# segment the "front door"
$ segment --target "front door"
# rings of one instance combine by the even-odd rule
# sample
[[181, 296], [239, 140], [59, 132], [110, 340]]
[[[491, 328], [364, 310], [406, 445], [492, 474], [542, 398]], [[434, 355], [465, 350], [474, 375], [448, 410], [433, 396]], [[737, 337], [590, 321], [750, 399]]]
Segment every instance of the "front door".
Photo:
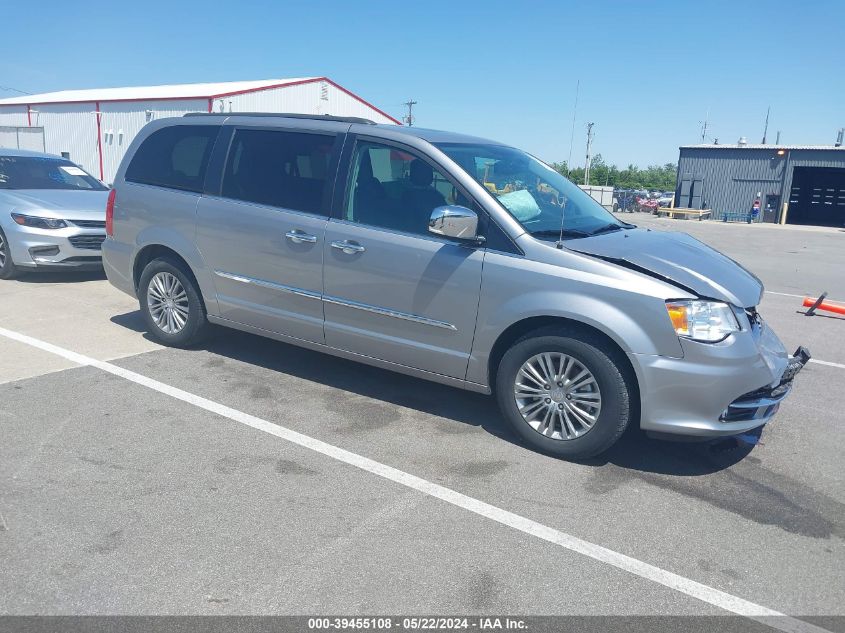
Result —
[[324, 302], [326, 343], [333, 347], [446, 376], [464, 379], [471, 349], [476, 320], [484, 251], [428, 233], [428, 222], [433, 208], [447, 204], [468, 204], [450, 180], [423, 157], [408, 149], [361, 140], [356, 143], [349, 171], [349, 182], [340, 218], [329, 221], [324, 244]]
[[763, 215], [762, 222], [775, 223], [778, 221], [778, 217], [780, 204], [780, 195], [776, 194], [767, 194], [765, 197], [765, 205], [763, 209]]
[[317, 133], [244, 128], [236, 130], [229, 149], [223, 177], [221, 195], [200, 198], [197, 216], [197, 243], [213, 273], [220, 314], [225, 319], [312, 342], [323, 343], [322, 280], [323, 241], [329, 206], [329, 167], [337, 136]]

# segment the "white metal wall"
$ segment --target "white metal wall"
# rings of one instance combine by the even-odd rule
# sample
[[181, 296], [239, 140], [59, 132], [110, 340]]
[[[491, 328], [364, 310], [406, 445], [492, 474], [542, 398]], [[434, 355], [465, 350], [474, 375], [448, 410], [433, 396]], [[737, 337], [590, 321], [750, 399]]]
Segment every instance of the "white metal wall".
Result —
[[398, 124], [394, 120], [381, 114], [352, 95], [348, 94], [329, 83], [328, 87], [329, 97], [329, 105], [328, 109], [321, 112], [321, 114], [329, 114], [341, 116], [355, 116], [369, 119], [377, 123], [392, 124]]
[[27, 116], [27, 108], [25, 105], [21, 106], [13, 105], [15, 106], [4, 106], [0, 107], [0, 126], [18, 127], [19, 126], [28, 126], [29, 124]]
[[[118, 102], [106, 102], [100, 104], [103, 159], [103, 178], [106, 183], [111, 183], [128, 146], [148, 121], [147, 112], [151, 112], [149, 120], [181, 116], [187, 112], [207, 112], [207, 99], [191, 99], [189, 100]], [[93, 173], [99, 177], [99, 173]]]
[[[396, 123], [364, 103], [327, 82], [315, 82], [220, 98], [213, 102], [213, 111], [253, 112], [280, 112], [364, 117], [380, 123]], [[147, 121], [147, 110], [152, 112], [151, 120], [182, 115], [188, 112], [208, 112], [208, 99], [158, 100], [126, 102], [100, 102], [100, 134], [103, 156], [103, 181], [111, 183], [121, 160], [132, 141]], [[98, 150], [96, 103], [31, 105], [31, 125], [44, 127], [45, 151], [57, 155], [68, 151], [71, 159], [96, 177], [100, 177], [100, 159]], [[26, 106], [0, 106], [0, 126], [29, 126]]]
[[72, 161], [78, 164], [94, 176], [99, 177], [99, 155], [97, 147], [97, 136], [95, 103], [80, 103], [76, 104], [55, 104], [33, 105], [30, 114], [33, 126], [44, 127], [45, 152], [58, 155], [64, 152], [68, 152]]
[[373, 120], [379, 123], [396, 123], [370, 107], [327, 82], [314, 82], [294, 86], [277, 88], [216, 99], [213, 103], [213, 112], [220, 112], [222, 107], [224, 112], [278, 112], [361, 117]]

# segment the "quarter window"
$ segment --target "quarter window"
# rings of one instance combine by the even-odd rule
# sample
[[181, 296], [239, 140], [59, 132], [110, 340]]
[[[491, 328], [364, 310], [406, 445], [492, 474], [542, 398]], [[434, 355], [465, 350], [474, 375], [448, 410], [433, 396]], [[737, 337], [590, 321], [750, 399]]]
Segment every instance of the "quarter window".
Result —
[[200, 193], [203, 189], [203, 185], [209, 159], [220, 126], [181, 125], [164, 128], [153, 133], [139, 147], [129, 165], [125, 177], [126, 181]]
[[326, 192], [329, 173], [329, 164], [335, 137], [328, 135], [281, 131], [241, 129], [237, 131], [230, 150], [223, 181], [222, 194], [225, 197], [314, 214], [326, 214]]
[[356, 147], [352, 167], [349, 193], [344, 211], [344, 220], [395, 230], [419, 234], [428, 234], [428, 226], [432, 210], [436, 207], [451, 204], [470, 205], [466, 199], [443, 174], [419, 156], [405, 150], [370, 142], [359, 142]]

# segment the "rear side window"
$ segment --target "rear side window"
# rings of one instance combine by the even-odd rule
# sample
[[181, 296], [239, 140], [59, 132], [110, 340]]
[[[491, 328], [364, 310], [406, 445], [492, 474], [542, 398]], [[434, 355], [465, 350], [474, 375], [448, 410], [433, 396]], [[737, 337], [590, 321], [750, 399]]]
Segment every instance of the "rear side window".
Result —
[[193, 192], [202, 193], [205, 176], [214, 142], [220, 128], [219, 126], [193, 126], [182, 125], [164, 128], [152, 133], [138, 148], [127, 169], [125, 179], [130, 182], [152, 185]]
[[251, 129], [239, 129], [236, 133], [231, 145], [223, 178], [222, 193], [224, 197], [308, 213], [326, 215], [327, 186], [329, 179], [329, 167], [335, 136], [309, 133]]

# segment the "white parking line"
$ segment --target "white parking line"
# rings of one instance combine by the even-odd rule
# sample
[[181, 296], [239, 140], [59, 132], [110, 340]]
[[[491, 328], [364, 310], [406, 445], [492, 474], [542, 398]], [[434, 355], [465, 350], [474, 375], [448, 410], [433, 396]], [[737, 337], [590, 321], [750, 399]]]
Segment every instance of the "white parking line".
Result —
[[771, 291], [766, 290], [765, 293], [774, 295], [790, 297], [803, 299], [804, 297], [809, 295], [801, 295], [786, 293]]
[[825, 629], [676, 574], [658, 567], [574, 536], [403, 471], [224, 405], [112, 364], [94, 359], [11, 330], [0, 328], [0, 335], [57, 355], [80, 365], [94, 367], [223, 417], [285, 440], [417, 491], [519, 531], [654, 582], [722, 609], [789, 633], [831, 633]]
[[845, 364], [843, 364], [832, 362], [814, 359], [810, 359], [810, 362], [817, 364], [845, 369]]

